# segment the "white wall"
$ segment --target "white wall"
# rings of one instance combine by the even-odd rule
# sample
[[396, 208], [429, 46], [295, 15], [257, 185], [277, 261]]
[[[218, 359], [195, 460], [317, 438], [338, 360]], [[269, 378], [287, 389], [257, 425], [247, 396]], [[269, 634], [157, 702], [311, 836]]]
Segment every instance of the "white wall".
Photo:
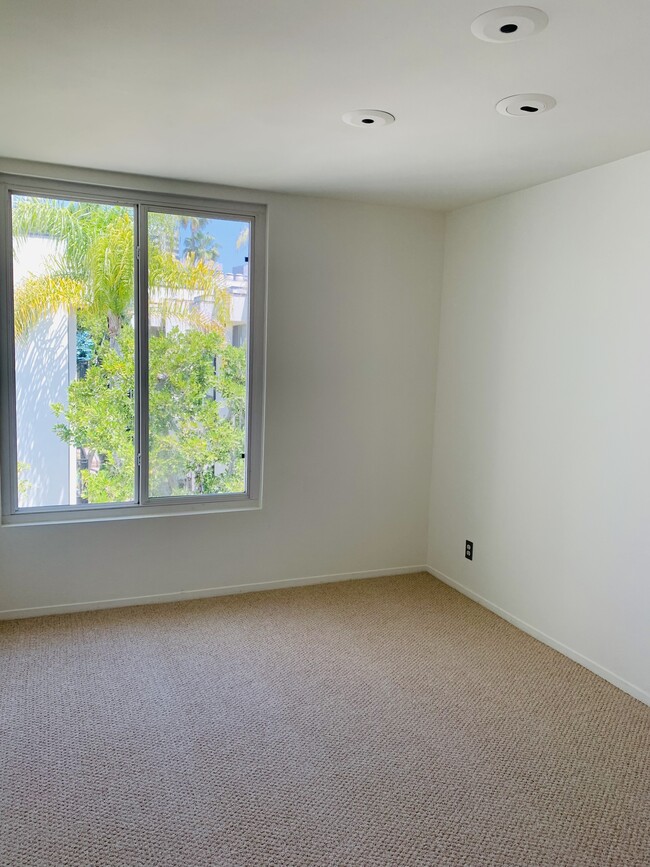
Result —
[[[632, 693], [650, 696], [650, 417], [650, 152], [450, 214], [447, 223], [436, 404], [428, 564], [438, 571], [605, 670], [633, 685]], [[463, 559], [465, 538], [475, 541], [474, 562]]]
[[[143, 180], [85, 172], [87, 180], [269, 202], [268, 368], [263, 509], [257, 511], [68, 525], [0, 528], [0, 610], [20, 609], [331, 574], [419, 565], [426, 561], [427, 526], [433, 409], [430, 384], [433, 379], [441, 262], [442, 219], [428, 212]], [[74, 170], [55, 171], [7, 161], [0, 168], [77, 178]]]

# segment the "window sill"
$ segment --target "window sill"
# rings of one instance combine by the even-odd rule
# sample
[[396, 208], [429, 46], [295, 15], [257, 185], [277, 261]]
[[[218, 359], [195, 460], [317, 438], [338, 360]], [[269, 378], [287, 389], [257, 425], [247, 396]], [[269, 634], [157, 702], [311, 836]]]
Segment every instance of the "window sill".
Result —
[[106, 522], [147, 519], [161, 517], [182, 516], [256, 510], [261, 509], [261, 499], [252, 499], [243, 495], [230, 497], [226, 500], [219, 501], [165, 504], [129, 505], [111, 505], [99, 508], [64, 508], [39, 511], [35, 510], [27, 510], [2, 517], [2, 525], [8, 527], [16, 527]]

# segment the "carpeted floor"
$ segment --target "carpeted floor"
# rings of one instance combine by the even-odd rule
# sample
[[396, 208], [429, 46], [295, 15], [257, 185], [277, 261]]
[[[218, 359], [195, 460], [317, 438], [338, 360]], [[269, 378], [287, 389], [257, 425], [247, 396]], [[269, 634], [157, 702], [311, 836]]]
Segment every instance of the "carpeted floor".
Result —
[[0, 784], [3, 798], [0, 864], [6, 867], [258, 867], [413, 865], [538, 867], [572, 865], [647, 867], [650, 863], [650, 709], [425, 574], [323, 585], [205, 600], [9, 622], [0, 626], [1, 702]]

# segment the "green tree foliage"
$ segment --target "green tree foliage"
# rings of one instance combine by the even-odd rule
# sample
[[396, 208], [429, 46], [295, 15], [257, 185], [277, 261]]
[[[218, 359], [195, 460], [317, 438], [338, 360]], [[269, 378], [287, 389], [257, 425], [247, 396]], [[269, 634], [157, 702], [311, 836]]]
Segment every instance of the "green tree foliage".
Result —
[[[220, 493], [243, 490], [244, 462], [242, 458], [244, 443], [243, 413], [245, 405], [245, 349], [229, 346], [219, 333], [173, 330], [168, 334], [150, 338], [150, 491], [153, 496], [171, 496], [186, 493]], [[133, 328], [126, 326], [122, 329], [120, 354], [105, 340], [84, 378], [70, 383], [67, 408], [60, 404], [53, 405], [53, 410], [62, 421], [55, 426], [58, 436], [71, 445], [89, 450], [100, 457], [99, 470], [81, 470], [82, 497], [89, 502], [125, 502], [133, 498], [135, 457], [133, 434], [135, 419], [133, 388], [134, 378]]]
[[[23, 198], [17, 201], [13, 216], [14, 235], [19, 243], [32, 234], [48, 235], [61, 243], [44, 276], [30, 278], [15, 292], [16, 329], [19, 340], [43, 317], [63, 308], [77, 314], [80, 375], [69, 385], [67, 406], [56, 404], [51, 406], [58, 421], [54, 427], [61, 439], [90, 456], [92, 467], [80, 470], [79, 494], [88, 503], [129, 502], [134, 496], [135, 464], [134, 430], [135, 422], [134, 385], [136, 381], [133, 318], [133, 217], [127, 208]], [[151, 496], [236, 492], [244, 489], [244, 442], [246, 382], [246, 350], [230, 346], [224, 338], [228, 297], [220, 274], [206, 253], [216, 256], [216, 244], [211, 247], [201, 231], [202, 223], [193, 228], [200, 236], [183, 261], [175, 256], [179, 243], [176, 224], [168, 214], [151, 215], [149, 246], [150, 311], [162, 325], [151, 333], [149, 343], [149, 487]], [[210, 302], [207, 306], [195, 303], [197, 298]]]
[[[150, 446], [150, 489], [153, 496], [169, 496], [189, 491], [203, 494], [242, 491], [244, 487], [244, 414], [246, 385], [245, 376], [245, 350], [227, 345], [221, 334], [193, 331], [182, 333], [176, 328], [170, 334], [152, 338], [150, 342], [149, 434]], [[215, 464], [222, 468], [221, 473], [215, 473]]]
[[29, 474], [30, 466], [28, 463], [19, 461], [17, 465], [18, 485], [18, 491], [19, 495], [24, 497], [27, 494], [31, 487], [31, 483], [27, 480], [26, 476]]

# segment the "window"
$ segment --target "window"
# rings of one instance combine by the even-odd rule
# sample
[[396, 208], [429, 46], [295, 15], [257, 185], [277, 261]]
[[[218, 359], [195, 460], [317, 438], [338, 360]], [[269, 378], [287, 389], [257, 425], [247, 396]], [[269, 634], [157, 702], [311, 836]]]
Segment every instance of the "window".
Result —
[[25, 180], [4, 176], [3, 180], [2, 269], [2, 510], [4, 523], [84, 520], [255, 507], [260, 503], [262, 439], [265, 274], [265, 207]]

